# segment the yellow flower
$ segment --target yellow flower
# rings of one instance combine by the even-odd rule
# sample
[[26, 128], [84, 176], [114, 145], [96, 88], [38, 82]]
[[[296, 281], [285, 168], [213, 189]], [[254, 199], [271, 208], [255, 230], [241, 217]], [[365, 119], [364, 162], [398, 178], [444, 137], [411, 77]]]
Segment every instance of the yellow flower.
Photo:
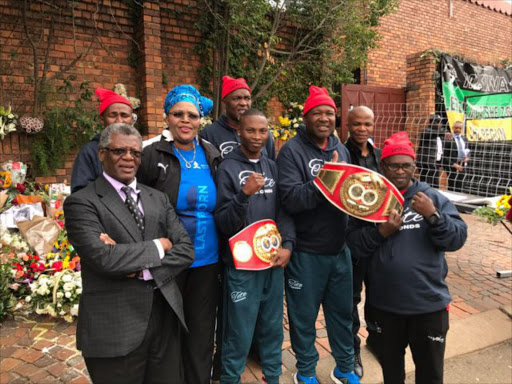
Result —
[[275, 130], [273, 130], [273, 134], [274, 138], [278, 138], [279, 136], [279, 132]]
[[279, 119], [279, 124], [280, 122], [281, 126], [286, 127], [290, 125], [291, 123], [291, 122], [288, 117], [283, 117], [281, 116], [277, 119]]

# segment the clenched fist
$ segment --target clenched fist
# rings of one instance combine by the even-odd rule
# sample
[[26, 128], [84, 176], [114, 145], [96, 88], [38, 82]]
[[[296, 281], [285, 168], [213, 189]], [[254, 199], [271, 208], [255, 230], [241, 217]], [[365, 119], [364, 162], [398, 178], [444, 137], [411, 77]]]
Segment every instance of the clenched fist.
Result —
[[261, 188], [263, 188], [265, 184], [265, 180], [262, 174], [260, 173], [252, 173], [247, 179], [245, 184], [243, 187], [243, 192], [244, 194], [249, 196], [253, 195], [258, 192]]

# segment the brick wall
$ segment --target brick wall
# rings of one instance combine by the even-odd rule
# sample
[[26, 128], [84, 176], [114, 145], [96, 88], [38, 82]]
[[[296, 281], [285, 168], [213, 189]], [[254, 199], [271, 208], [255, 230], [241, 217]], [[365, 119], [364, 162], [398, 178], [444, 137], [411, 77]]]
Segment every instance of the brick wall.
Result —
[[382, 37], [379, 43], [379, 47], [370, 52], [367, 68], [366, 79], [366, 85], [397, 87], [405, 87], [407, 83], [408, 66], [408, 56], [431, 49], [435, 49], [454, 55], [458, 55], [482, 65], [499, 65], [502, 60], [507, 59], [512, 61], [512, 17], [464, 0], [453, 0], [453, 18], [449, 14], [450, 0], [401, 0], [398, 11], [384, 17], [378, 30]]
[[[54, 21], [55, 31], [48, 55], [48, 78], [52, 78], [64, 67], [69, 64], [80, 54], [88, 53], [63, 75], [67, 78], [70, 74], [77, 77], [71, 82], [76, 91], [63, 96], [56, 89], [63, 84], [62, 79], [50, 82], [48, 100], [52, 103], [66, 103], [72, 101], [78, 94], [78, 88], [82, 82], [88, 81], [93, 89], [99, 86], [112, 89], [116, 83], [124, 83], [130, 95], [136, 95], [136, 70], [129, 65], [129, 58], [132, 52], [134, 29], [134, 22], [128, 11], [128, 7], [119, 1], [101, 2], [86, 0], [75, 3], [74, 16], [66, 1], [56, 0], [52, 2], [32, 2], [27, 12], [27, 18], [29, 29], [38, 49], [40, 60], [40, 76], [42, 70], [49, 32], [49, 22], [45, 20], [44, 15], [55, 9], [45, 4], [53, 4], [60, 9]], [[32, 51], [23, 29], [22, 6], [24, 1], [12, 0], [0, 0], [0, 105], [11, 104], [20, 115], [33, 111], [33, 60]], [[12, 159], [27, 162], [30, 158], [30, 144], [34, 137], [21, 133], [14, 133], [7, 136], [0, 144], [0, 162]], [[55, 174], [38, 180], [42, 182], [61, 182], [69, 179], [76, 150], [65, 158], [63, 169], [56, 170]], [[91, 103], [91, 108], [97, 108], [96, 103]]]

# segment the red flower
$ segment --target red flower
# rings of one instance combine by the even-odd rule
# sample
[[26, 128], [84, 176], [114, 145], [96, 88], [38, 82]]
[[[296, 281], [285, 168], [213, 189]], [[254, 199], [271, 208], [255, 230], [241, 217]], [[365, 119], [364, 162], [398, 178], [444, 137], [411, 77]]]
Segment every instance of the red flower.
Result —
[[30, 265], [30, 269], [31, 268], [37, 267], [37, 264], [35, 263], [31, 263]]
[[12, 200], [11, 203], [12, 205], [16, 205], [17, 207], [18, 203], [18, 202], [16, 198]]
[[51, 264], [51, 268], [55, 269], [56, 272], [58, 272], [62, 271], [63, 268], [62, 261], [56, 261]]
[[35, 183], [34, 186], [35, 191], [37, 191], [41, 189], [41, 184], [39, 183]]
[[41, 272], [45, 270], [45, 265], [42, 263], [40, 263], [38, 267], [38, 270]]
[[18, 193], [23, 194], [25, 193], [27, 186], [22, 183], [18, 183], [16, 187], [16, 189], [20, 192]]
[[57, 224], [62, 228], [64, 228], [65, 225], [63, 220], [56, 220]]
[[36, 255], [34, 255], [33, 258], [35, 261], [39, 261], [40, 259], [40, 257]]

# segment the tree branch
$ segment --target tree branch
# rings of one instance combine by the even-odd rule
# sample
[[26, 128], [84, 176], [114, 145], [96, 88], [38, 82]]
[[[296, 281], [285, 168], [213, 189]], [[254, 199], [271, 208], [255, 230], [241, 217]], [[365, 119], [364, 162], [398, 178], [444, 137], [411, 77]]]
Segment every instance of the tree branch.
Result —
[[27, 0], [24, 0], [22, 9], [23, 25], [25, 33], [27, 37], [32, 48], [34, 61], [34, 98], [33, 113], [36, 115], [38, 111], [38, 98], [39, 88], [38, 90], [39, 82], [39, 76], [38, 69], [39, 63], [37, 51], [37, 48], [28, 30], [28, 24], [26, 15], [27, 9]]

